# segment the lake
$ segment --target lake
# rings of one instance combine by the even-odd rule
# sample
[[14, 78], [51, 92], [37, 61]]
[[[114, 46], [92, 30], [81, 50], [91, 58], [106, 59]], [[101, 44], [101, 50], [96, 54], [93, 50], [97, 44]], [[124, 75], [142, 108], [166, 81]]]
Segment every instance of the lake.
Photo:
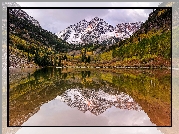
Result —
[[28, 72], [24, 72], [18, 73], [10, 71], [9, 80], [9, 125], [12, 126], [171, 126], [171, 70], [163, 69], [84, 69], [62, 68], [54, 68], [50, 67], [36, 70], [32, 73]]

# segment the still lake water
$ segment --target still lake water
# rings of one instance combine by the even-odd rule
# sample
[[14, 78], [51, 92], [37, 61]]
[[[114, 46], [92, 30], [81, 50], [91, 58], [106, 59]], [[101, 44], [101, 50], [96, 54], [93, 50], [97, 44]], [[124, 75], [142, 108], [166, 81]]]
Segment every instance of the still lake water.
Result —
[[119, 69], [74, 69], [66, 68], [62, 69], [58, 68], [44, 68], [39, 70], [38, 70], [31, 74], [26, 73], [22, 78], [15, 74], [10, 74], [9, 105], [9, 122], [10, 126], [171, 126], [171, 70], [163, 70]]

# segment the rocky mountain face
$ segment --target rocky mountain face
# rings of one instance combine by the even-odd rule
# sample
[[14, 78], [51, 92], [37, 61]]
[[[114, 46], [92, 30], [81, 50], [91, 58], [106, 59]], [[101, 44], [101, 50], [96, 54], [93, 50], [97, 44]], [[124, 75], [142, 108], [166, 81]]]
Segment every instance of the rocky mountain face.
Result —
[[148, 18], [145, 23], [142, 24], [140, 30], [139, 30], [135, 33], [145, 33], [145, 34], [147, 33], [153, 29], [157, 30], [161, 29], [160, 30], [162, 29], [163, 31], [170, 30], [171, 28], [171, 22], [172, 24], [171, 20], [172, 14], [171, 9], [163, 8], [165, 9], [160, 8], [162, 9], [153, 9], [153, 12], [150, 13]]
[[76, 24], [72, 25], [71, 25], [64, 30], [60, 32], [59, 31], [56, 35], [60, 38], [67, 41], [68, 43], [75, 44], [98, 43], [96, 44], [105, 44], [107, 45], [112, 44], [119, 41], [120, 40], [124, 40], [125, 38], [129, 38], [133, 33], [139, 29], [142, 23], [143, 22], [129, 23], [124, 23], [116, 25], [115, 27], [109, 24], [101, 18], [96, 17], [89, 21], [89, 22], [85, 20], [85, 19]]
[[9, 13], [13, 15], [18, 16], [18, 20], [19, 19], [23, 20], [21, 19], [26, 20], [29, 22], [27, 23], [31, 23], [38, 27], [40, 27], [40, 25], [38, 21], [33, 18], [33, 17], [29, 15], [24, 11], [20, 9], [11, 9], [10, 8]]

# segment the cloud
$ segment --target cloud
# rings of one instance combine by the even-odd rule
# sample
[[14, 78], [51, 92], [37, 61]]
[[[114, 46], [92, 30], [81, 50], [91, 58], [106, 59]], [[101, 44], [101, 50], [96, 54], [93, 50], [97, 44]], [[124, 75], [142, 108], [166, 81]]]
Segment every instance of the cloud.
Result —
[[63, 30], [70, 25], [71, 25], [75, 24], [84, 19], [87, 19], [97, 17], [95, 16], [103, 18], [103, 16], [104, 16], [109, 12], [108, 9], [25, 9], [26, 12], [30, 15], [34, 17], [34, 19], [38, 20], [41, 26], [45, 29], [49, 30], [53, 32], [58, 32], [62, 30]]
[[[97, 16], [98, 17], [103, 19], [108, 23], [114, 26], [120, 23], [131, 22], [144, 21], [147, 19], [148, 15], [152, 10], [150, 9], [98, 9], [24, 9], [28, 14], [34, 17], [39, 22], [42, 27], [43, 28], [52, 32], [52, 33], [56, 33], [66, 28], [70, 25], [71, 25], [75, 24], [84, 19], [88, 21]], [[82, 6], [83, 7], [87, 6], [90, 7], [94, 7], [94, 6], [98, 7], [102, 6], [103, 7], [134, 7], [139, 6], [137, 7], [145, 6], [143, 7], [158, 6], [158, 2], [107, 2], [58, 2], [19, 2], [17, 3], [23, 7], [41, 7], [39, 6], [46, 7], [72, 7], [70, 6], [78, 7]]]
[[147, 20], [149, 13], [152, 12], [152, 9], [148, 10], [149, 9], [118, 9], [114, 10], [114, 8], [112, 11], [111, 9], [109, 14], [105, 16], [105, 20], [108, 20], [112, 25], [116, 25], [120, 23], [136, 22], [140, 21], [145, 22], [143, 21]]

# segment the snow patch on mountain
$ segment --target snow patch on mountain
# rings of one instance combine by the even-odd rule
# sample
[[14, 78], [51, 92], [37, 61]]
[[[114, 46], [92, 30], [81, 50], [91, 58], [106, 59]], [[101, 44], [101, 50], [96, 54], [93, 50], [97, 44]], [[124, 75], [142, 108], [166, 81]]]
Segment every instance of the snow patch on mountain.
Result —
[[96, 17], [89, 21], [89, 22], [85, 20], [85, 19], [77, 23], [78, 24], [71, 25], [62, 31], [55, 34], [62, 39], [67, 41], [68, 43], [75, 44], [82, 44], [91, 43], [106, 44], [108, 45], [117, 41], [115, 40], [124, 40], [125, 38], [129, 38], [133, 33], [140, 29], [142, 22], [130, 23], [124, 23], [116, 25], [115, 27], [109, 24], [102, 19], [97, 17]]

